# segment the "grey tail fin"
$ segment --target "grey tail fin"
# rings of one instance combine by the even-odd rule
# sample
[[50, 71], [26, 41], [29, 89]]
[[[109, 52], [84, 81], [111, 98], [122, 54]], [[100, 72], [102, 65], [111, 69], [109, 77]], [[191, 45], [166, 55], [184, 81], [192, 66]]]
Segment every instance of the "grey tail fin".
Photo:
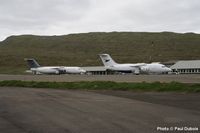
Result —
[[106, 66], [112, 66], [117, 64], [111, 57], [109, 54], [99, 54], [100, 57], [105, 67]]
[[31, 58], [29, 59], [25, 59], [27, 62], [29, 67], [31, 68], [35, 68], [40, 67], [40, 66], [36, 60]]

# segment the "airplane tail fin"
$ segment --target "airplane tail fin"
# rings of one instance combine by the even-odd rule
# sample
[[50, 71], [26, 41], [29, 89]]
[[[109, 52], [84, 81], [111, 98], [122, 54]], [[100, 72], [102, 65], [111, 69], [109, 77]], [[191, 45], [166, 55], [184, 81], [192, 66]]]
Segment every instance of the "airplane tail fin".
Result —
[[27, 62], [29, 67], [31, 68], [35, 68], [40, 67], [40, 66], [36, 60], [34, 59], [25, 59]]
[[106, 66], [112, 66], [117, 64], [111, 57], [109, 54], [99, 54], [100, 57], [105, 67]]

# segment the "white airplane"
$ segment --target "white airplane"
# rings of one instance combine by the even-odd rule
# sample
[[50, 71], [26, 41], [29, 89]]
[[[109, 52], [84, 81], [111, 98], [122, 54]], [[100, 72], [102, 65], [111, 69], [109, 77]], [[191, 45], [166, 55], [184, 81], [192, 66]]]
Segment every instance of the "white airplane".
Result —
[[132, 73], [136, 74], [145, 73], [152, 74], [150, 73], [154, 74], [153, 73], [159, 74], [171, 72], [172, 70], [164, 65], [159, 63], [153, 63], [149, 64], [145, 63], [127, 64], [119, 64], [114, 61], [110, 56], [109, 54], [101, 54], [99, 55], [103, 63], [107, 70], [115, 71], [125, 73]]
[[79, 67], [73, 67], [57, 66], [40, 66], [35, 59], [25, 59], [27, 62], [30, 68], [31, 69], [26, 71], [26, 72], [30, 72], [34, 74], [82, 74], [86, 73], [86, 71]]

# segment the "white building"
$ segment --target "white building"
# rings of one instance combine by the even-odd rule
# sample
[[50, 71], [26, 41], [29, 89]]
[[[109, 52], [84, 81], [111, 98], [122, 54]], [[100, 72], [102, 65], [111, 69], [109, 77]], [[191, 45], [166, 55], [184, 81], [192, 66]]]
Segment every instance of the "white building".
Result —
[[200, 74], [200, 60], [185, 60], [183, 61], [179, 61], [175, 63], [175, 64], [170, 67], [173, 71], [174, 72], [176, 72], [180, 74]]

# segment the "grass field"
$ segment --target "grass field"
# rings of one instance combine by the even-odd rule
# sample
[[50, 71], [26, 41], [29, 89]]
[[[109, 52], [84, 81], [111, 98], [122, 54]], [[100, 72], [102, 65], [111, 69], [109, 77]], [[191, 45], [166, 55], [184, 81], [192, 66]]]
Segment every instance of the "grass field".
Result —
[[142, 91], [140, 92], [147, 91], [166, 92], [200, 92], [200, 84], [186, 84], [174, 82], [168, 83], [159, 83], [161, 82], [148, 83], [142, 82], [144, 83], [121, 83], [111, 82], [107, 81], [107, 82], [102, 81], [84, 82], [44, 82], [26, 81], [0, 81], [0, 86], [15, 87], [22, 87], [41, 88], [45, 88], [64, 89], [75, 89], [96, 90], [114, 90], [133, 91]]
[[41, 65], [51, 65], [74, 66], [89, 66], [102, 65], [102, 64], [98, 56], [99, 53], [109, 53], [116, 61], [120, 63], [151, 62], [164, 62], [174, 60], [196, 59], [200, 59], [200, 35], [191, 33], [181, 34], [168, 32], [156, 33], [130, 32], [113, 32], [109, 33], [91, 33], [73, 34], [61, 36], [36, 36], [30, 35], [12, 36], [1, 42], [0, 43], [0, 73], [22, 74], [27, 69], [26, 62], [24, 62], [24, 58], [36, 58]]

